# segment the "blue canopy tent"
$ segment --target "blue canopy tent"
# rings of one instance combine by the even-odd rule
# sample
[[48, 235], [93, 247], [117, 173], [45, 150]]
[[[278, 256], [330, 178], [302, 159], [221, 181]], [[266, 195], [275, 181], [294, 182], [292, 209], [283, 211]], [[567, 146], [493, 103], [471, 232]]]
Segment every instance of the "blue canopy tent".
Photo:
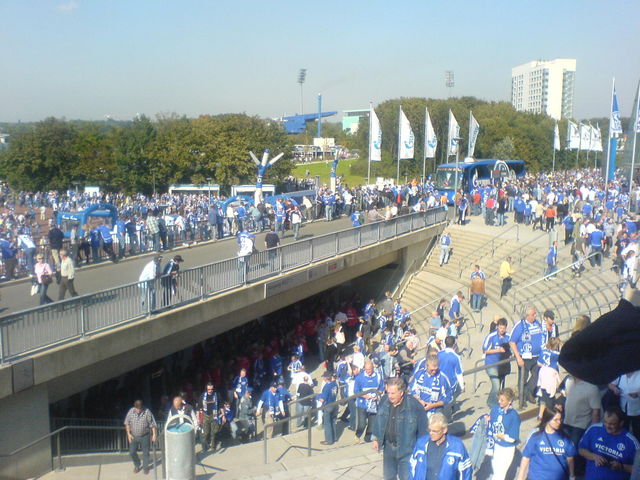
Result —
[[56, 218], [56, 222], [60, 227], [66, 237], [70, 237], [70, 233], [73, 227], [79, 230], [83, 225], [87, 224], [91, 225], [91, 217], [103, 219], [106, 224], [113, 228], [118, 218], [118, 212], [116, 207], [111, 204], [105, 203], [98, 203], [90, 206], [83, 211], [71, 212], [59, 212]]

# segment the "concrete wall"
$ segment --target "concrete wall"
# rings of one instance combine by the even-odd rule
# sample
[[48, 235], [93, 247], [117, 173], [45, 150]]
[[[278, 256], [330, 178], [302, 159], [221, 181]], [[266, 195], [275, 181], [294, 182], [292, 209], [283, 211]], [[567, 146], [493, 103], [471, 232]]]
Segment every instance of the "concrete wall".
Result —
[[[46, 385], [39, 385], [0, 400], [0, 432], [0, 453], [8, 454], [36, 440], [49, 432], [49, 403]], [[10, 480], [28, 478], [38, 476], [51, 470], [52, 465], [51, 448], [51, 440], [48, 438], [10, 458], [0, 458], [0, 480]]]

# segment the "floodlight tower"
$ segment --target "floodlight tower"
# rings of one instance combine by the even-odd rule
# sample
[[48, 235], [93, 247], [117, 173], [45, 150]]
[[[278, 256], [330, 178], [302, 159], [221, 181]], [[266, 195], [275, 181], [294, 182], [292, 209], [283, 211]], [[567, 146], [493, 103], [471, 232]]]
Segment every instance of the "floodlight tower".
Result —
[[303, 101], [303, 85], [306, 79], [306, 75], [307, 69], [302, 68], [299, 71], [297, 83], [298, 82], [300, 86], [300, 103], [301, 101], [300, 114], [304, 114]]
[[452, 94], [452, 90], [455, 85], [454, 75], [454, 71], [446, 71], [445, 74], [445, 85], [449, 90], [449, 98], [451, 98]]

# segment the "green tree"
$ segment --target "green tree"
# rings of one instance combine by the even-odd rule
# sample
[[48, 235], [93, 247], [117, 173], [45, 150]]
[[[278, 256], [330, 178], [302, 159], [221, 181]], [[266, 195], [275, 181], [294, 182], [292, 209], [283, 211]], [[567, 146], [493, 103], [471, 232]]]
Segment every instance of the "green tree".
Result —
[[494, 144], [492, 151], [492, 156], [497, 159], [510, 159], [514, 158], [516, 150], [514, 143], [510, 136], [508, 136]]
[[74, 146], [77, 139], [77, 133], [74, 127], [64, 120], [48, 118], [35, 124], [32, 129], [22, 131], [11, 138], [10, 148], [3, 153], [1, 169], [3, 175], [14, 188], [31, 191], [55, 189], [64, 189], [71, 186], [73, 179], [73, 169], [77, 162], [77, 155], [74, 150]]

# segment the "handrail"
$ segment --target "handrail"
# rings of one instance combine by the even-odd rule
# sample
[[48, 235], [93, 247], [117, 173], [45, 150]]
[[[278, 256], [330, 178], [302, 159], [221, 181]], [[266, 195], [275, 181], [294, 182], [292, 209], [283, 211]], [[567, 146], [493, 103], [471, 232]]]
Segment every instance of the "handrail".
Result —
[[543, 276], [525, 285], [513, 290], [511, 295], [513, 299], [512, 303], [514, 306], [514, 313], [515, 311], [515, 305], [523, 302], [516, 302], [515, 299], [516, 293], [522, 292], [521, 291], [548, 279], [557, 275], [558, 274], [586, 261], [587, 260], [601, 253], [602, 252], [598, 252], [587, 255], [584, 259], [573, 262], [559, 269], [552, 273], [543, 275]]
[[[274, 278], [288, 271], [317, 263], [419, 230], [431, 227], [446, 220], [445, 211], [441, 206], [422, 212], [416, 212], [395, 217], [387, 221], [369, 223], [362, 226], [345, 229], [267, 250], [259, 251], [247, 257], [242, 263], [237, 256], [183, 271], [179, 274], [184, 279], [185, 288], [179, 288], [174, 296], [159, 279], [131, 283], [9, 314], [0, 319], [0, 364], [28, 354], [82, 338], [96, 332], [102, 332], [116, 328], [125, 322], [151, 316], [156, 313], [203, 300], [230, 290], [243, 287], [250, 283]], [[39, 343], [32, 339], [29, 332], [36, 324], [45, 328], [45, 335], [40, 337]], [[156, 309], [156, 301], [162, 300], [162, 304]]]
[[[519, 224], [516, 223], [499, 234], [478, 247], [477, 246], [476, 252], [481, 250], [485, 248], [486, 246], [491, 245], [492, 253], [492, 257], [495, 253], [496, 246], [495, 245], [495, 241], [515, 228], [516, 230], [516, 241], [519, 241]], [[470, 253], [462, 257], [458, 261], [459, 273], [459, 277], [463, 276], [462, 275], [463, 265], [463, 261], [467, 260], [468, 258], [473, 257], [476, 253]], [[464, 264], [465, 267], [470, 265], [477, 260], [472, 260], [471, 262]]]
[[[582, 298], [577, 296], [577, 289], [578, 285], [597, 277], [601, 276], [604, 271], [612, 270], [615, 267], [610, 267], [602, 271], [594, 272], [590, 275], [585, 277], [581, 277], [579, 282], [569, 283], [556, 289], [553, 293], [558, 294], [565, 292], [573, 288], [574, 292], [570, 299], [562, 303], [553, 305], [553, 309], [559, 309], [573, 303], [577, 309], [578, 301]], [[598, 290], [602, 293], [612, 289], [615, 291], [617, 288], [617, 283], [607, 283]], [[513, 304], [513, 311], [516, 312], [518, 308], [525, 304], [530, 302], [532, 300], [526, 299], [525, 300], [521, 300]], [[605, 290], [601, 289], [605, 287]]]
[[[10, 458], [34, 446], [43, 441], [56, 436], [57, 442], [56, 440], [57, 451], [55, 456], [58, 460], [58, 470], [63, 470], [62, 455], [60, 438], [60, 434], [66, 431], [75, 430], [98, 430], [102, 431], [107, 430], [125, 431], [122, 426], [102, 426], [88, 425], [84, 426], [76, 425], [66, 425], [46, 434], [41, 436], [37, 439], [7, 454], [0, 454], [0, 458]], [[154, 479], [158, 479], [157, 472], [157, 444], [159, 443], [160, 435], [158, 435], [156, 442], [152, 442], [153, 452], [153, 459]]]

